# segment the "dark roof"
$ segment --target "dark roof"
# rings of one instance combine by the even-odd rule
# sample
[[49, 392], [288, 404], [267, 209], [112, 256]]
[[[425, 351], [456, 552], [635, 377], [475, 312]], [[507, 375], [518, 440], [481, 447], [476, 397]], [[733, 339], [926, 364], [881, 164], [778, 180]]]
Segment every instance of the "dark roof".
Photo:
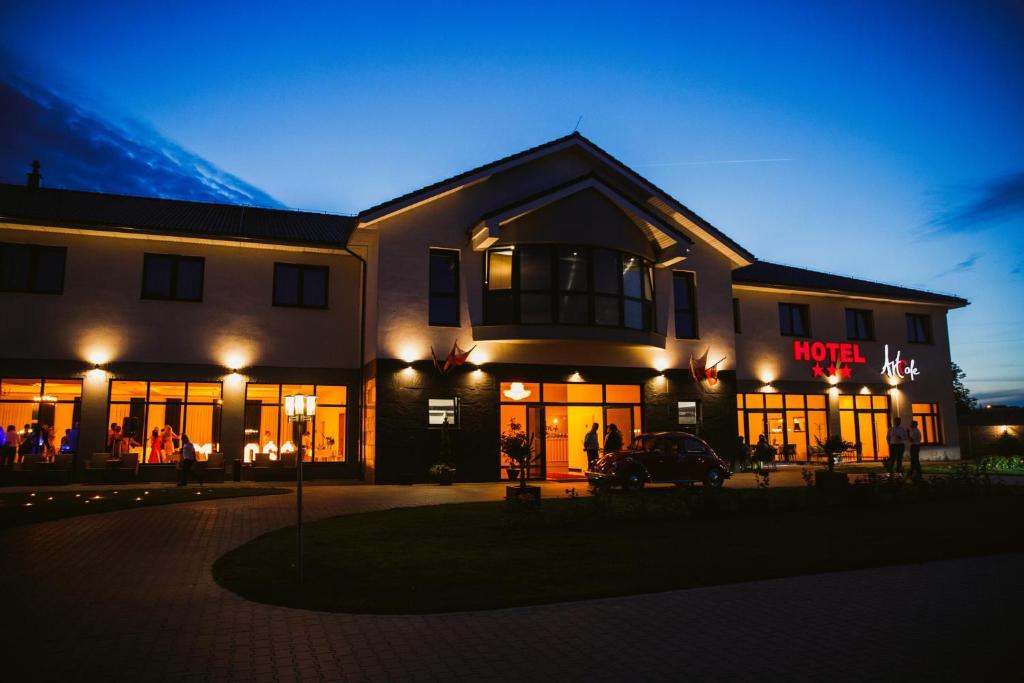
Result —
[[939, 304], [954, 308], [967, 306], [969, 302], [965, 299], [959, 297], [864, 280], [762, 261], [758, 261], [750, 265], [733, 270], [733, 283], [798, 289], [819, 292], [833, 292], [843, 294], [855, 294], [903, 300], [919, 301]]
[[32, 189], [21, 185], [0, 184], [0, 222], [168, 234], [226, 240], [343, 247], [355, 226], [354, 217], [321, 213], [119, 195], [51, 188]]
[[636, 182], [648, 186], [663, 197], [670, 205], [738, 254], [749, 260], [754, 260], [754, 256], [748, 251], [659, 187], [636, 172], [619, 160], [578, 132], [567, 135], [474, 168], [381, 203], [362, 211], [358, 214], [359, 218], [380, 212], [420, 195], [428, 195], [445, 186], [501, 166], [516, 160], [559, 145], [570, 140], [576, 140], [590, 146], [613, 162], [620, 171]]

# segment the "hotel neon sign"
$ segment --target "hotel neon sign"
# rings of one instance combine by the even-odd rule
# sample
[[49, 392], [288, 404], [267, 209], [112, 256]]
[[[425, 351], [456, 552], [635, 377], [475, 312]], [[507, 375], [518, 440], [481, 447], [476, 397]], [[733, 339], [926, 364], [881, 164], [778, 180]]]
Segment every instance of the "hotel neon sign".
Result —
[[[852, 376], [852, 364], [866, 364], [868, 360], [861, 354], [858, 343], [825, 342], [794, 340], [793, 345], [793, 356], [795, 361], [814, 361], [815, 365], [811, 368], [815, 377], [833, 377], [847, 379]], [[829, 365], [822, 367], [821, 363], [827, 361]]]

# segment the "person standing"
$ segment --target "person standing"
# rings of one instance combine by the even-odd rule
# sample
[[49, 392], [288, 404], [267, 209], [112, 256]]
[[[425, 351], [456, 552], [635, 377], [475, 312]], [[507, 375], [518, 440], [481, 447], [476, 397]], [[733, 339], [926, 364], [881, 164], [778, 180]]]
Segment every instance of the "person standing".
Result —
[[604, 448], [605, 455], [606, 454], [621, 450], [623, 446], [623, 440], [622, 433], [614, 423], [608, 426], [608, 433], [605, 439]]
[[180, 473], [179, 487], [187, 486], [187, 479], [190, 473], [202, 486], [202, 480], [197, 473], [193, 472], [192, 468], [196, 460], [196, 450], [186, 433], [180, 436], [181, 442]]
[[910, 455], [910, 464], [909, 475], [911, 478], [920, 479], [922, 475], [919, 458], [922, 440], [922, 435], [917, 422], [912, 420], [910, 429], [908, 431], [908, 436]]
[[598, 433], [599, 427], [599, 423], [593, 423], [591, 430], [586, 435], [584, 439], [583, 448], [587, 455], [588, 462], [588, 466], [592, 469], [597, 460], [599, 455], [600, 443]]
[[13, 466], [18, 447], [20, 440], [14, 425], [8, 425], [5, 436], [5, 444], [2, 451], [3, 456], [0, 460], [0, 463]]
[[889, 448], [889, 456], [888, 469], [890, 474], [898, 473], [903, 474], [903, 457], [908, 437], [907, 429], [901, 425], [901, 417], [895, 417], [893, 423], [887, 433], [887, 440]]

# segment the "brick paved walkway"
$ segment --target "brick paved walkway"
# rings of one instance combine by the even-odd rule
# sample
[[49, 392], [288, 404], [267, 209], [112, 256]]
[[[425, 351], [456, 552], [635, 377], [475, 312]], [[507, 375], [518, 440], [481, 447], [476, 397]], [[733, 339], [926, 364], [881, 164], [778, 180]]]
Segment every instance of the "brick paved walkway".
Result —
[[[1010, 638], [1020, 639], [1024, 597], [1020, 584], [1024, 555], [1012, 555], [786, 579], [549, 606], [433, 616], [363, 616], [307, 612], [247, 602], [215, 585], [208, 570], [215, 557], [259, 534], [293, 522], [295, 496], [285, 495], [173, 505], [82, 517], [0, 531], [3, 577], [0, 595], [0, 680], [253, 680], [720, 680], [897, 680], [990, 679], [1005, 666], [1017, 678], [1021, 671]], [[314, 486], [307, 489], [308, 518], [396, 506], [497, 498], [498, 484], [449, 487]], [[566, 486], [550, 483], [546, 496], [560, 493]]]

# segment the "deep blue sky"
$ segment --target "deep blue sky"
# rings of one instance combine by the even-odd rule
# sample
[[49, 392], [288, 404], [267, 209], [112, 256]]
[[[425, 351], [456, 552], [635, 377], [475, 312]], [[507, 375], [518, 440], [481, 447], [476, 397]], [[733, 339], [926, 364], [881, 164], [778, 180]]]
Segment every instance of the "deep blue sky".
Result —
[[[87, 2], [3, 3], [0, 26], [6, 72], [59, 95], [75, 106], [76, 135], [95, 118], [174, 158], [169, 174], [186, 175], [198, 165], [205, 182], [188, 189], [180, 178], [152, 191], [192, 197], [210, 187], [227, 198], [350, 213], [454, 173], [571, 131], [582, 114], [581, 131], [764, 259], [958, 294], [974, 304], [950, 315], [954, 358], [967, 371], [973, 391], [986, 401], [1024, 403], [1024, 87], [1024, 4], [1007, 2], [834, 3], [834, 7], [766, 2], [632, 5], [507, 3], [510, 9], [487, 9], [476, 3], [428, 9], [420, 4], [388, 8], [310, 2], [300, 12], [289, 3], [239, 3], [233, 7], [186, 1], [159, 4]], [[27, 137], [4, 123], [0, 143], [0, 180], [20, 182]], [[88, 185], [85, 171], [61, 175], [62, 159], [43, 167], [49, 184]], [[133, 184], [135, 153], [124, 156], [124, 188]]]

